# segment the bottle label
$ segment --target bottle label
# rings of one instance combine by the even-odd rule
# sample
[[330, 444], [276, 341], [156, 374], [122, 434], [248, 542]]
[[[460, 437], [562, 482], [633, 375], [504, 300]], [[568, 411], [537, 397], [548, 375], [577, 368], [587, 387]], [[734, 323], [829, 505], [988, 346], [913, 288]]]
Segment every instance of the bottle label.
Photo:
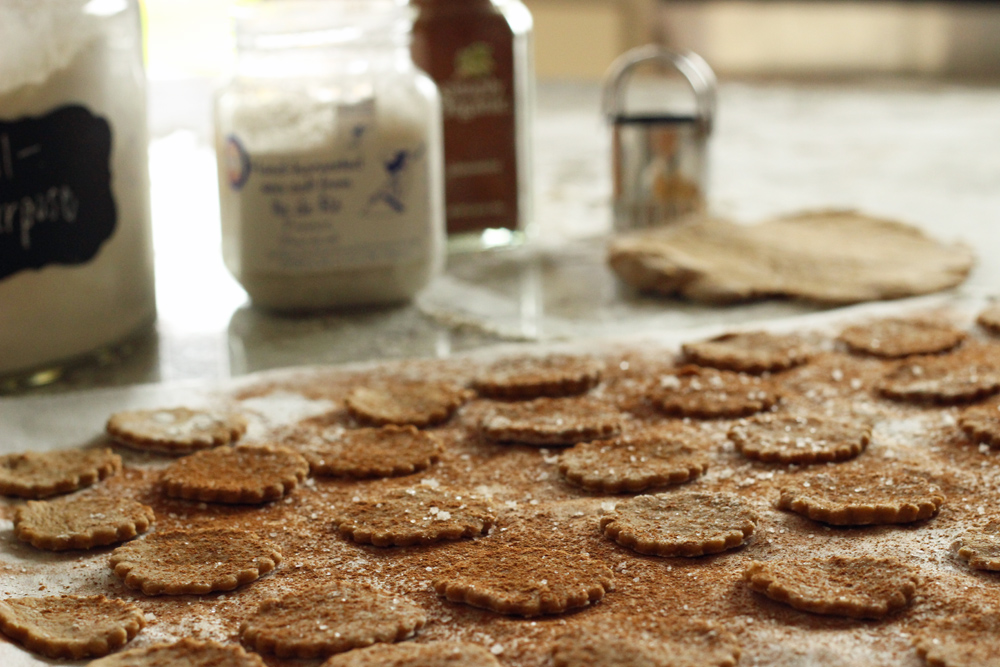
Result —
[[278, 274], [301, 274], [390, 265], [420, 260], [426, 256], [428, 241], [433, 232], [425, 129], [414, 122], [393, 123], [391, 118], [380, 120], [371, 101], [365, 104], [327, 108], [325, 113], [337, 115], [336, 129], [327, 140], [305, 151], [249, 152], [237, 134], [229, 136], [225, 148], [225, 175], [231, 195], [238, 197], [242, 264], [245, 271]]
[[117, 211], [111, 188], [110, 154], [111, 150], [111, 129], [107, 121], [79, 105], [67, 105], [39, 117], [28, 117], [9, 122], [0, 122], [0, 281], [27, 269], [40, 269], [48, 265], [80, 265], [92, 260], [104, 242], [113, 235], [117, 224]]
[[413, 58], [437, 83], [441, 92], [444, 127], [447, 229], [449, 233], [477, 232], [490, 228], [516, 229], [518, 225], [518, 178], [516, 120], [515, 115], [514, 36], [504, 17], [499, 14], [456, 13], [415, 23]]

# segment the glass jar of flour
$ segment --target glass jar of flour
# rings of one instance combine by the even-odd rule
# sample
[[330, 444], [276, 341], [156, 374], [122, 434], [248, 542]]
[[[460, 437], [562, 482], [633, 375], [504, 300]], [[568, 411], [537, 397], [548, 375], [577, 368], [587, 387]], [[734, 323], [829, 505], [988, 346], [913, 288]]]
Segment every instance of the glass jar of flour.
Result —
[[65, 363], [108, 348], [149, 327], [156, 317], [149, 201], [145, 88], [138, 0], [3, 0], [0, 4], [0, 377], [31, 383], [52, 379]]
[[347, 306], [402, 302], [414, 296], [440, 268], [444, 248], [443, 169], [440, 104], [435, 84], [411, 62], [409, 45], [412, 17], [404, 0], [265, 0], [238, 6], [235, 20], [239, 56], [235, 78], [216, 98], [216, 127], [224, 258], [229, 269], [245, 288], [255, 305], [282, 311], [307, 311]]

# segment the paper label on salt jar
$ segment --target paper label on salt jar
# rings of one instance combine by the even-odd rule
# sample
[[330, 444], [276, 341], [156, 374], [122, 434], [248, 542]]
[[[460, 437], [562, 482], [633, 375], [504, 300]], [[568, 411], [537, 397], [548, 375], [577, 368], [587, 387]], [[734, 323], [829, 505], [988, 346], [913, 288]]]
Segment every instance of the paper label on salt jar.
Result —
[[243, 271], [276, 274], [300, 274], [389, 265], [421, 259], [425, 254], [430, 221], [429, 172], [425, 129], [415, 124], [378, 123], [375, 114], [343, 113], [336, 132], [326, 142], [306, 150], [282, 152], [248, 152], [238, 135], [230, 135], [226, 142], [227, 176], [231, 192], [237, 196], [241, 220], [240, 233]]
[[0, 281], [27, 269], [39, 269], [49, 265], [80, 265], [92, 260], [103, 243], [111, 237], [117, 225], [117, 212], [111, 189], [110, 155], [111, 149], [111, 131], [108, 122], [79, 105], [66, 105], [40, 117], [28, 117], [0, 123]]

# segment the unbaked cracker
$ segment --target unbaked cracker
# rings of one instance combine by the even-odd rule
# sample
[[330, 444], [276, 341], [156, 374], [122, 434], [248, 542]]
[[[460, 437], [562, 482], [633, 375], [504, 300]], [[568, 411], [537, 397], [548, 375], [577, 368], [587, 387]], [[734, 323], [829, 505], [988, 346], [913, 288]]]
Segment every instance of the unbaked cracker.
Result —
[[979, 570], [1000, 571], [1000, 524], [991, 521], [984, 527], [971, 530], [963, 535], [957, 542], [957, 554], [972, 567]]
[[0, 495], [37, 499], [68, 493], [91, 485], [120, 471], [122, 467], [122, 458], [107, 448], [95, 449], [77, 449], [43, 452], [28, 452], [0, 456]]
[[682, 346], [682, 351], [686, 361], [693, 364], [738, 372], [757, 374], [782, 371], [805, 363], [812, 355], [812, 349], [797, 335], [781, 335], [763, 331], [728, 333], [706, 340], [687, 343]]
[[391, 596], [368, 585], [337, 582], [324, 587], [289, 594], [281, 598], [265, 600], [240, 628], [240, 637], [243, 643], [261, 653], [273, 654], [279, 657], [308, 659], [319, 658], [380, 642], [395, 642], [412, 636], [426, 623], [426, 616], [420, 608], [405, 599]]
[[344, 401], [348, 413], [361, 423], [378, 426], [391, 424], [423, 427], [438, 424], [448, 420], [459, 407], [476, 395], [474, 391], [449, 383], [400, 381], [376, 386], [364, 386], [353, 388]]
[[686, 366], [674, 374], [662, 376], [656, 394], [656, 401], [660, 409], [670, 416], [701, 418], [705, 419], [742, 417], [769, 409], [777, 402], [778, 396], [771, 384], [756, 376], [728, 371], [690, 366]]
[[436, 574], [432, 584], [438, 594], [453, 602], [460, 602], [499, 613], [531, 617], [543, 614], [556, 614], [595, 603], [613, 588], [613, 573], [607, 566], [586, 556], [553, 549], [514, 546], [493, 542], [488, 538], [469, 544], [466, 549], [456, 550], [453, 562]]
[[123, 646], [145, 626], [145, 618], [142, 611], [133, 604], [102, 596], [64, 596], [10, 598], [0, 601], [0, 631], [27, 649], [50, 658], [79, 660], [85, 658], [103, 656]]
[[994, 303], [979, 313], [976, 319], [977, 324], [992, 334], [996, 335], [1000, 335], [1000, 304]]
[[916, 592], [919, 581], [912, 567], [894, 558], [854, 557], [833, 556], [828, 558], [767, 561], [750, 561], [744, 572], [743, 579], [752, 590], [797, 609], [818, 614], [844, 616], [853, 618], [880, 619], [909, 605]]
[[492, 508], [485, 500], [473, 494], [420, 485], [410, 488], [397, 488], [367, 493], [365, 497], [356, 497], [349, 503], [339, 504], [334, 511], [333, 526], [341, 535], [356, 542], [381, 546], [406, 546], [472, 537], [487, 533], [496, 520]]
[[925, 629], [918, 630], [912, 641], [917, 652], [929, 667], [991, 667], [997, 665], [1000, 652], [1000, 614], [994, 611], [983, 613], [965, 613], [938, 622]]
[[259, 655], [245, 651], [241, 646], [223, 643], [185, 638], [171, 644], [160, 644], [124, 651], [89, 663], [86, 667], [267, 667]]
[[857, 467], [849, 469], [844, 466], [827, 471], [791, 478], [786, 486], [782, 488], [778, 508], [792, 511], [815, 521], [841, 526], [908, 523], [928, 519], [936, 515], [945, 499], [939, 488], [929, 476], [918, 471], [905, 469], [880, 471]]
[[959, 425], [964, 432], [977, 443], [984, 443], [994, 448], [1000, 448], [1000, 399], [995, 398], [964, 409], [958, 418]]
[[840, 332], [839, 338], [851, 351], [884, 358], [898, 358], [916, 355], [940, 353], [953, 349], [966, 339], [966, 333], [946, 323], [917, 319], [888, 318], [850, 326]]
[[643, 495], [618, 503], [614, 511], [600, 518], [600, 528], [606, 536], [620, 544], [639, 553], [668, 557], [680, 556], [689, 557], [718, 553], [741, 546], [754, 533], [760, 517], [747, 500], [733, 494], [689, 492], [685, 493], [669, 492], [652, 495]]
[[861, 422], [815, 415], [764, 414], [754, 416], [734, 424], [727, 434], [728, 438], [745, 457], [769, 463], [796, 464], [826, 463], [844, 461], [858, 456], [869, 444], [872, 429], [870, 424]]
[[435, 641], [421, 644], [410, 642], [398, 644], [379, 644], [333, 656], [319, 667], [500, 667], [501, 663], [487, 650], [481, 646], [467, 642], [453, 641]]
[[696, 441], [696, 434], [663, 430], [624, 435], [612, 439], [581, 443], [560, 454], [558, 460], [558, 469], [567, 481], [588, 490], [610, 493], [634, 492], [686, 482], [701, 476], [708, 469], [709, 459], [705, 447]]
[[600, 380], [604, 366], [600, 361], [589, 357], [555, 354], [543, 357], [521, 357], [500, 360], [473, 380], [472, 385], [477, 392], [485, 397], [522, 400], [545, 396], [554, 397], [582, 394], [597, 385]]
[[164, 471], [161, 478], [166, 494], [172, 497], [198, 501], [237, 504], [257, 504], [276, 500], [290, 493], [305, 479], [309, 472], [309, 464], [303, 456], [287, 447], [242, 446], [233, 448], [216, 448], [195, 453], [179, 459]]
[[64, 498], [51, 501], [30, 501], [16, 510], [14, 522], [14, 531], [18, 539], [44, 550], [59, 551], [71, 549], [87, 549], [129, 540], [146, 531], [154, 521], [154, 513], [152, 508], [132, 499], [107, 497], [89, 497], [85, 498]]
[[606, 618], [588, 621], [557, 639], [553, 644], [552, 667], [734, 667], [739, 660], [741, 651], [734, 636], [716, 624], [711, 622], [673, 617], [638, 616], [631, 614], [612, 614]]
[[195, 530], [179, 530], [153, 533], [119, 547], [112, 552], [109, 563], [118, 577], [131, 589], [140, 590], [147, 595], [161, 595], [204, 594], [214, 591], [226, 591], [251, 582], [274, 569], [283, 559], [277, 546], [253, 533], [245, 530], [218, 528]]
[[612, 437], [621, 431], [624, 417], [615, 407], [596, 399], [585, 397], [539, 398], [530, 401], [509, 403], [498, 403], [484, 414], [479, 423], [479, 431], [487, 440], [542, 446], [548, 445], [565, 446], [587, 441]]
[[243, 417], [234, 413], [220, 413], [180, 407], [165, 409], [122, 411], [111, 416], [106, 425], [107, 432], [116, 442], [132, 448], [169, 454], [183, 454], [233, 443], [239, 440], [246, 431], [247, 423]]
[[442, 449], [441, 441], [433, 434], [421, 431], [412, 425], [402, 426], [389, 425], [385, 427], [348, 429], [339, 426], [317, 427], [303, 427], [282, 441], [306, 457], [313, 475], [361, 478], [387, 477], [408, 475], [428, 468], [439, 459]]
[[956, 404], [976, 401], [1000, 392], [1000, 348], [994, 345], [978, 344], [967, 344], [958, 350], [942, 356], [915, 357], [902, 362], [879, 381], [876, 388], [881, 395], [894, 400], [916, 403]]

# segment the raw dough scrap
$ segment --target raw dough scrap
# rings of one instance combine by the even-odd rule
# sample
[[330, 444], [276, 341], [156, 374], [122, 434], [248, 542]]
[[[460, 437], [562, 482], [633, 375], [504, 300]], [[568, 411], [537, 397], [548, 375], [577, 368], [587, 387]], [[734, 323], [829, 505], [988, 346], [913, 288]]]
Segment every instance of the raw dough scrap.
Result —
[[122, 467], [122, 459], [108, 448], [96, 449], [79, 449], [44, 452], [28, 452], [0, 456], [0, 495], [34, 499], [38, 499], [71, 492], [91, 485], [120, 471]]
[[404, 599], [393, 597], [367, 585], [336, 582], [304, 592], [295, 592], [278, 599], [265, 600], [240, 628], [241, 641], [258, 652], [272, 654], [284, 658], [319, 658], [380, 642], [395, 642], [411, 636], [425, 624], [426, 616], [420, 608]]
[[615, 407], [596, 399], [584, 396], [563, 398], [538, 398], [527, 402], [498, 403], [481, 418], [478, 431], [488, 440], [541, 446], [548, 445], [573, 445], [581, 442], [612, 437], [620, 432], [624, 417]]
[[994, 303], [982, 310], [978, 315], [975, 322], [990, 333], [996, 335], [1000, 334], [1000, 303]]
[[141, 610], [133, 604], [100, 596], [65, 596], [10, 598], [0, 601], [0, 631], [26, 648], [50, 658], [79, 660], [83, 658], [103, 656], [123, 646], [145, 626], [145, 619]]
[[367, 497], [357, 496], [351, 503], [340, 505], [333, 515], [334, 528], [342, 535], [359, 543], [368, 543], [378, 546], [406, 546], [472, 537], [487, 533], [496, 520], [489, 503], [474, 494], [421, 485], [410, 488], [398, 488], [369, 493]]
[[557, 639], [553, 646], [552, 667], [734, 667], [738, 662], [741, 652], [734, 636], [714, 623], [673, 617], [663, 618], [622, 614], [614, 614], [598, 622], [586, 623]]
[[978, 443], [984, 443], [994, 448], [1000, 448], [1000, 399], [995, 398], [990, 400], [964, 409], [958, 419], [959, 426], [973, 440]]
[[505, 359], [499, 361], [473, 380], [472, 386], [482, 395], [493, 398], [514, 399], [522, 400], [544, 396], [553, 397], [581, 394], [596, 386], [600, 380], [604, 365], [593, 358], [554, 354], [544, 357], [525, 357]]
[[180, 407], [168, 409], [122, 411], [111, 416], [106, 425], [107, 432], [116, 442], [132, 448], [170, 454], [182, 454], [232, 443], [240, 439], [247, 429], [247, 421], [239, 414], [225, 414]]
[[154, 521], [153, 509], [135, 500], [124, 498], [91, 497], [87, 498], [63, 498], [51, 501], [30, 501], [16, 510], [14, 528], [17, 538], [40, 549], [59, 551], [71, 549], [88, 549], [131, 539], [146, 531]]
[[796, 464], [807, 464], [844, 461], [857, 456], [866, 448], [870, 440], [872, 428], [869, 424], [814, 415], [764, 414], [754, 416], [734, 424], [727, 434], [739, 452], [749, 458], [769, 463]]
[[678, 431], [652, 431], [626, 435], [611, 439], [580, 443], [559, 455], [557, 468], [567, 481], [588, 490], [610, 493], [631, 492], [687, 482], [703, 474], [709, 466], [709, 457], [704, 445], [698, 443], [696, 434]]
[[258, 655], [246, 652], [241, 646], [184, 638], [172, 644], [160, 644], [124, 651], [89, 663], [86, 667], [267, 667]]
[[957, 552], [960, 558], [967, 561], [971, 567], [981, 570], [1000, 571], [1000, 524], [991, 522], [984, 527], [971, 530], [965, 534], [959, 539]]
[[607, 566], [588, 557], [559, 550], [498, 544], [487, 539], [469, 544], [467, 549], [457, 552], [454, 563], [440, 571], [432, 583], [436, 592], [447, 599], [500, 613], [531, 617], [543, 614], [557, 614], [599, 601], [613, 588], [613, 573]]
[[834, 556], [829, 558], [770, 561], [750, 561], [744, 572], [744, 580], [752, 590], [797, 609], [814, 613], [855, 618], [880, 619], [910, 604], [919, 583], [913, 568], [893, 558], [855, 557]]
[[410, 642], [399, 644], [377, 644], [373, 646], [333, 656], [319, 667], [500, 667], [501, 663], [488, 651], [481, 646], [467, 642], [451, 641], [437, 641], [420, 644]]
[[251, 582], [274, 569], [283, 559], [277, 546], [249, 531], [234, 529], [202, 529], [156, 532], [117, 548], [112, 552], [109, 562], [115, 573], [131, 589], [140, 590], [146, 595], [161, 595], [204, 594], [214, 591], [226, 591]]
[[738, 372], [757, 374], [782, 371], [803, 364], [812, 356], [813, 352], [800, 337], [793, 335], [780, 335], [762, 331], [728, 333], [711, 339], [682, 344], [682, 352], [686, 361], [693, 364]]
[[620, 279], [635, 288], [710, 303], [727, 303], [778, 296], [784, 296], [834, 304], [898, 298], [941, 291], [963, 283], [974, 264], [974, 255], [968, 247], [938, 243], [913, 226], [847, 211], [825, 211], [780, 218], [753, 225], [742, 225], [718, 219], [698, 218], [671, 226], [616, 238], [609, 243], [608, 262]]
[[936, 515], [945, 499], [938, 487], [929, 476], [918, 471], [901, 469], [896, 471], [872, 472], [862, 467], [849, 470], [843, 467], [837, 469], [790, 479], [791, 486], [782, 487], [778, 508], [792, 511], [813, 520], [833, 525], [846, 526], [907, 523], [928, 519]]
[[459, 407], [474, 396], [475, 392], [452, 384], [440, 382], [400, 382], [382, 385], [355, 387], [344, 400], [348, 413], [361, 423], [379, 426], [390, 424], [422, 427], [439, 424], [449, 419]]
[[432, 434], [420, 431], [412, 425], [402, 426], [388, 425], [373, 428], [345, 429], [339, 426], [317, 427], [303, 427], [283, 440], [284, 444], [298, 451], [306, 458], [314, 475], [361, 478], [387, 477], [408, 475], [428, 468], [439, 459], [442, 449], [441, 441]]
[[742, 545], [755, 531], [759, 517], [747, 500], [733, 494], [692, 492], [686, 493], [669, 492], [653, 495], [643, 495], [618, 503], [615, 510], [600, 519], [600, 528], [608, 538], [639, 553], [668, 557], [680, 556], [691, 557], [722, 552]]
[[674, 374], [662, 376], [655, 400], [662, 411], [672, 416], [708, 419], [742, 417], [769, 409], [779, 400], [771, 384], [756, 376], [736, 372], [691, 366], [686, 366]]
[[876, 389], [881, 395], [894, 400], [916, 403], [956, 404], [976, 401], [1000, 392], [1000, 347], [994, 344], [969, 344], [943, 357], [935, 355], [909, 358], [890, 371], [878, 382]]
[[1000, 616], [995, 612], [963, 614], [937, 623], [928, 628], [919, 632], [913, 637], [913, 645], [929, 667], [990, 667], [998, 664], [997, 656], [1000, 655]]
[[889, 318], [850, 326], [841, 331], [839, 338], [851, 351], [884, 358], [898, 358], [921, 354], [931, 354], [945, 352], [958, 346], [966, 337], [966, 333], [950, 324], [918, 319]]
[[162, 482], [168, 496], [190, 500], [237, 504], [258, 504], [282, 498], [296, 488], [306, 477], [309, 471], [309, 464], [300, 454], [286, 447], [241, 446], [233, 448], [218, 448], [197, 452], [177, 460], [163, 472]]

